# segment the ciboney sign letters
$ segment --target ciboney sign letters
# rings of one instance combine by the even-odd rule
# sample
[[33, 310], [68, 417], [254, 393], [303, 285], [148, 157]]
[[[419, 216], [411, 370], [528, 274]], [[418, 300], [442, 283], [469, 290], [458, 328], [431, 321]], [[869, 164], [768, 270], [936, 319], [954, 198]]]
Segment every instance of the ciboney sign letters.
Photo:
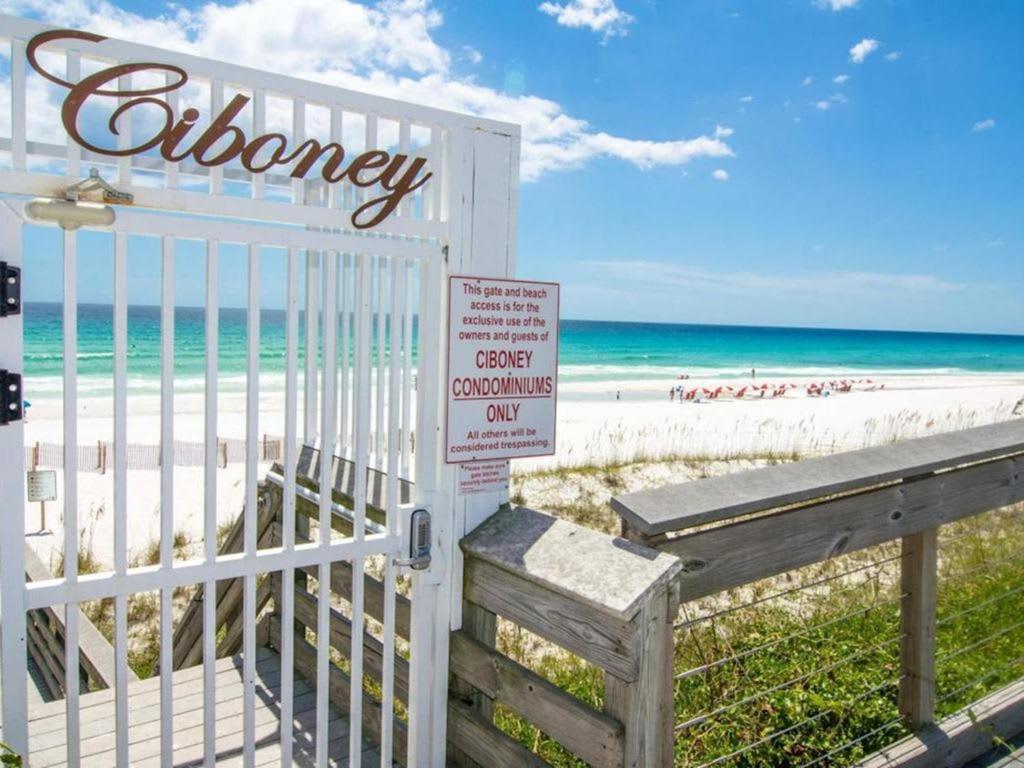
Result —
[[[176, 65], [164, 63], [125, 63], [105, 68], [73, 84], [46, 70], [37, 59], [41, 45], [59, 40], [76, 39], [97, 43], [107, 38], [96, 34], [72, 30], [54, 30], [35, 35], [26, 48], [27, 60], [34, 70], [47, 80], [68, 89], [61, 111], [62, 123], [70, 138], [84, 148], [101, 155], [121, 157], [156, 151], [166, 161], [179, 162], [190, 158], [203, 167], [220, 166], [236, 160], [249, 172], [259, 174], [281, 166], [291, 166], [290, 177], [303, 180], [321, 159], [320, 174], [326, 183], [335, 184], [347, 180], [357, 187], [378, 189], [384, 193], [366, 201], [352, 213], [351, 222], [356, 229], [367, 229], [379, 224], [396, 210], [402, 199], [424, 185], [433, 174], [426, 169], [427, 159], [375, 149], [359, 153], [346, 164], [346, 151], [340, 143], [308, 139], [294, 147], [289, 147], [287, 135], [273, 132], [250, 137], [233, 122], [251, 100], [248, 96], [237, 94], [200, 134], [194, 135], [192, 130], [201, 115], [194, 107], [185, 108], [179, 117], [161, 96], [183, 88], [189, 80], [188, 72]], [[80, 116], [93, 97], [112, 97], [124, 99], [112, 113], [107, 123], [107, 130], [116, 137], [118, 119], [139, 108], [155, 109], [160, 118], [154, 131], [126, 148], [111, 148], [96, 144], [84, 136], [79, 126]], [[110, 86], [124, 76], [143, 72], [158, 72], [174, 76], [165, 85], [127, 90]]]

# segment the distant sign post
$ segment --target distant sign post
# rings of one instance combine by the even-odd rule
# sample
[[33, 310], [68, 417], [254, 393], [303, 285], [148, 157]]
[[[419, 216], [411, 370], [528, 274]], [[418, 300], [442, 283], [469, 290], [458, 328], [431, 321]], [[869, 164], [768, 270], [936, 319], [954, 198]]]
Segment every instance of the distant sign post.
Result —
[[40, 506], [40, 531], [44, 533], [47, 529], [46, 523], [45, 502], [57, 500], [57, 486], [55, 470], [32, 470], [27, 472], [26, 483], [28, 502], [38, 502]]
[[460, 276], [451, 276], [449, 283], [449, 318], [446, 440], [445, 458], [448, 464], [501, 460], [554, 454], [555, 434], [557, 388], [559, 284], [553, 283]]

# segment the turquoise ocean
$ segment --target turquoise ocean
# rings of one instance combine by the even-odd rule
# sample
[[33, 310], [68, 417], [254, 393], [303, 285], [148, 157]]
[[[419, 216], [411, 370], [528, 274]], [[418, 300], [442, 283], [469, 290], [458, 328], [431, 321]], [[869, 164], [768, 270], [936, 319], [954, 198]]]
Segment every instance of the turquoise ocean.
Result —
[[[751, 367], [756, 368], [759, 377], [811, 377], [865, 374], [890, 375], [1024, 372], [1024, 336], [641, 323], [562, 320], [560, 326], [559, 374], [561, 383], [661, 380], [678, 376], [729, 378], [749, 377]], [[24, 346], [27, 397], [58, 396], [62, 372], [62, 312], [59, 304], [30, 303], [25, 306]], [[109, 393], [113, 363], [113, 311], [110, 305], [82, 304], [78, 308], [79, 390], [81, 396]], [[160, 313], [158, 307], [130, 306], [128, 312], [128, 362], [129, 390], [137, 393], [158, 392], [160, 368]], [[177, 392], [201, 391], [205, 356], [203, 308], [177, 308], [175, 324], [175, 376]], [[246, 313], [244, 309], [221, 309], [219, 327], [219, 370], [222, 389], [243, 388], [246, 360]], [[285, 360], [285, 312], [265, 309], [261, 314], [260, 365], [262, 387], [282, 386]], [[300, 339], [304, 319], [300, 316]]]

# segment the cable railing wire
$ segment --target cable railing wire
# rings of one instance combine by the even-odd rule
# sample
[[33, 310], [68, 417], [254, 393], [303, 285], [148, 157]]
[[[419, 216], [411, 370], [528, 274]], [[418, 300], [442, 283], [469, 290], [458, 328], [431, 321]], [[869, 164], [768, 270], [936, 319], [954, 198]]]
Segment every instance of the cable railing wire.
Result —
[[1024, 663], [1024, 654], [991, 669], [970, 682], [961, 686], [954, 690], [946, 693], [936, 699], [936, 703], [942, 703], [963, 693], [979, 685], [990, 678], [995, 677], [1016, 666]]
[[1016, 629], [1024, 626], [1024, 619], [989, 635], [969, 645], [962, 647], [950, 652], [937, 656], [935, 660], [937, 664], [944, 663], [984, 646], [996, 639], [1002, 637]]
[[1012, 589], [967, 608], [937, 620], [936, 625], [942, 626], [970, 614], [1017, 594], [1024, 592], [1024, 585]]
[[[711, 768], [724, 762], [740, 756], [780, 737], [819, 720], [825, 716], [836, 712], [837, 707], [830, 707], [795, 724], [776, 731], [726, 755], [721, 756], [709, 762], [703, 764], [698, 768]], [[866, 691], [843, 703], [846, 707], [852, 705], [871, 697], [884, 689], [898, 684], [904, 678], [900, 677], [893, 680], [889, 680]]]
[[899, 602], [907, 595], [902, 595], [869, 605], [864, 606], [845, 614], [792, 633], [784, 637], [769, 641], [753, 648], [734, 655], [705, 664], [677, 674], [674, 678], [678, 681], [719, 668], [733, 662], [738, 661], [794, 639], [807, 636], [816, 631], [860, 616], [864, 616], [870, 612]]
[[816, 676], [829, 673], [851, 662], [875, 652], [879, 651], [894, 643], [902, 641], [908, 634], [901, 635], [867, 647], [846, 656], [830, 664], [817, 668], [785, 682], [750, 695], [678, 724], [674, 728], [676, 734], [726, 713], [736, 708], [757, 700], [765, 696], [785, 689], [810, 679]]
[[748, 609], [795, 593], [802, 592], [814, 587], [830, 583], [847, 576], [873, 568], [880, 567], [892, 562], [900, 560], [900, 554], [859, 566], [840, 573], [831, 575], [812, 582], [778, 592], [737, 606], [733, 606], [707, 615], [674, 623], [674, 629], [680, 629], [685, 628], [742, 610]]

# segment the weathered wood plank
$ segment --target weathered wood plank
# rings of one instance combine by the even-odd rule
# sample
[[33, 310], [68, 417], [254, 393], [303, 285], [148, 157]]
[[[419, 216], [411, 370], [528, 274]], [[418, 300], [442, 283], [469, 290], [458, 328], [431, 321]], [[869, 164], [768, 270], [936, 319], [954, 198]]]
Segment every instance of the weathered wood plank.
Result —
[[[352, 509], [355, 493], [355, 463], [337, 456], [332, 456], [331, 474], [333, 490], [332, 498], [335, 502]], [[373, 468], [368, 468], [366, 477], [367, 493], [368, 517], [383, 523], [387, 500], [386, 496], [387, 474]], [[296, 469], [297, 481], [302, 485], [314, 491], [318, 490], [320, 478], [320, 449], [304, 444], [300, 450]], [[411, 501], [413, 483], [399, 477], [398, 482], [399, 495], [398, 504], [407, 504]], [[274, 471], [281, 474], [279, 465], [275, 465]]]
[[[55, 715], [64, 716], [64, 701], [45, 703], [29, 710], [30, 727], [35, 728], [36, 721], [51, 721]], [[109, 688], [82, 695], [80, 699], [80, 711], [83, 718], [88, 717], [86, 710], [91, 707], [104, 705], [114, 700], [114, 689]], [[174, 673], [173, 686], [194, 686], [197, 681], [202, 681], [203, 673], [202, 667], [194, 667]], [[153, 701], [159, 701], [159, 677], [155, 676], [131, 684], [134, 695], [153, 694]], [[236, 669], [241, 670], [241, 660], [236, 658], [217, 660], [216, 670], [218, 675], [229, 674]], [[257, 665], [264, 663], [266, 659], [273, 655], [273, 651], [263, 648], [257, 648]], [[129, 717], [133, 716], [130, 710]]]
[[501, 510], [481, 525], [461, 542], [462, 550], [469, 556], [480, 559], [595, 610], [627, 621], [635, 615], [648, 593], [675, 576], [681, 566], [676, 559], [646, 547], [523, 507]]
[[906, 738], [866, 759], [858, 765], [863, 768], [958, 768], [974, 758], [991, 751], [995, 737], [1007, 739], [1024, 731], [1024, 681], [1018, 681], [970, 705], [975, 723], [966, 711], [948, 718], [937, 724], [925, 728], [918, 734]]
[[[241, 610], [233, 612], [233, 617], [228, 619], [226, 631], [216, 650], [216, 656], [220, 658], [238, 653], [241, 649], [244, 638], [245, 618]], [[255, 615], [251, 618], [255, 622], [260, 613], [269, 601], [272, 595], [270, 574], [266, 574], [258, 581], [255, 598]], [[235, 580], [242, 585], [240, 591], [244, 594], [244, 580]]]
[[[331, 663], [329, 673], [329, 700], [341, 713], [347, 713], [349, 708], [351, 685], [351, 678], [335, 665]], [[363, 724], [366, 734], [374, 739], [376, 744], [380, 743], [384, 713], [380, 702], [364, 691], [362, 704]], [[316, 648], [308, 643], [301, 634], [296, 634], [294, 641], [294, 662], [296, 671], [309, 679], [316, 679]], [[407, 765], [407, 756], [408, 735], [405, 723], [398, 718], [394, 718], [393, 731], [395, 760], [402, 765]], [[275, 648], [279, 648], [281, 627], [277, 616], [272, 619], [271, 640]]]
[[[335, 609], [330, 608], [330, 621], [331, 645], [345, 658], [351, 658], [351, 646], [352, 636], [351, 621]], [[383, 679], [383, 643], [365, 631], [363, 636], [364, 652], [364, 672], [380, 684]], [[317, 600], [312, 594], [297, 588], [294, 594], [294, 612], [295, 620], [314, 632], [317, 625]], [[396, 653], [395, 659], [394, 686], [396, 698], [404, 704], [408, 704], [409, 662]], [[280, 587], [275, 579], [275, 587]]]
[[[462, 633], [492, 649], [496, 646], [497, 628], [497, 618], [494, 613], [464, 599], [462, 618]], [[494, 701], [474, 686], [454, 674], [449, 681], [449, 697], [465, 702], [486, 722], [493, 723], [494, 715]], [[447, 760], [459, 768], [487, 768], [477, 763], [449, 740]], [[453, 650], [449, 656], [455, 656]]]
[[614, 673], [624, 680], [636, 680], [639, 666], [636, 656], [638, 643], [637, 628], [632, 624], [590, 607], [475, 557], [468, 557], [465, 564], [464, 593], [465, 598], [555, 643], [586, 660]]
[[[384, 583], [368, 574], [364, 574], [364, 610], [366, 614], [383, 623], [385, 594]], [[351, 600], [352, 592], [352, 563], [342, 561], [331, 564], [331, 591], [347, 600]], [[395, 635], [407, 640], [410, 636], [411, 614], [411, 603], [408, 597], [400, 594], [395, 594]], [[315, 566], [297, 569], [296, 573], [316, 577], [317, 570]], [[281, 527], [275, 523], [272, 529], [280, 542]], [[308, 539], [296, 532], [296, 543], [307, 543]], [[297, 579], [296, 584], [298, 589], [301, 582]]]
[[[157, 728], [162, 717], [158, 691], [139, 690], [140, 683], [133, 683], [130, 688], [131, 702], [129, 713], [130, 741], [137, 741], [136, 734], [143, 735], [147, 727]], [[51, 707], [45, 718], [34, 720], [30, 728], [30, 748], [34, 751], [63, 746], [66, 742], [65, 720], [63, 702], [59, 702], [60, 707]], [[88, 723], [88, 733], [82, 740], [105, 734], [113, 734], [115, 730], [115, 713], [112, 699], [97, 702], [90, 701], [97, 693], [82, 694], [81, 700], [84, 706], [80, 714], [83, 723]], [[202, 679], [185, 681], [173, 681], [174, 705], [175, 718], [187, 718], [192, 713], [201, 720], [203, 716]], [[238, 659], [238, 664], [218, 665], [215, 681], [215, 701], [221, 704], [242, 696], [241, 663]], [[276, 655], [258, 660], [257, 675], [265, 685], [271, 688], [279, 684], [279, 666]]]
[[[113, 683], [115, 666], [113, 647], [85, 615], [79, 611], [79, 660], [92, 685], [98, 688], [107, 687]], [[25, 557], [26, 577], [33, 582], [49, 580], [54, 578], [32, 547], [26, 544]], [[65, 611], [64, 606], [54, 606], [44, 610], [54, 622], [60, 643], [64, 643]], [[138, 679], [129, 667], [128, 673], [130, 682]]]
[[673, 669], [674, 651], [673, 623], [678, 610], [678, 601], [675, 585], [663, 585], [647, 601], [634, 621], [638, 626], [640, 642], [638, 657], [640, 668], [636, 681], [623, 681], [610, 672], [605, 675], [605, 710], [624, 725], [623, 765], [629, 768], [671, 768], [673, 763], [674, 685]]
[[[201, 641], [203, 632], [202, 607], [205, 598], [203, 587], [200, 583], [186, 608], [174, 632], [173, 643], [173, 668], [177, 670], [198, 664], [202, 660]], [[215, 598], [218, 606], [217, 629], [236, 611], [240, 609], [241, 580], [222, 580], [217, 582]], [[260, 487], [260, 498], [270, 493], [270, 503], [260, 503], [257, 516], [257, 540], [261, 549], [269, 545], [269, 539], [265, 539], [265, 535], [280, 511], [281, 495], [273, 492], [274, 486], [267, 484]], [[242, 551], [244, 531], [244, 514], [238, 514], [230, 532], [218, 551], [219, 554], [234, 554]], [[230, 596], [230, 602], [222, 605], [226, 595]]]
[[935, 705], [936, 623], [938, 568], [937, 560], [938, 546], [938, 529], [930, 528], [903, 538], [901, 558], [901, 673], [899, 695], [900, 711], [910, 728], [915, 732], [933, 722]]
[[683, 560], [683, 571], [679, 577], [682, 601], [686, 602], [830, 558], [909, 535], [1024, 500], [1024, 455], [972, 466], [806, 507], [742, 521], [672, 539], [661, 546]]
[[550, 768], [549, 764], [509, 737], [475, 712], [469, 704], [457, 701], [450, 701], [448, 707], [448, 740], [475, 761], [490, 768]]
[[452, 633], [450, 641], [450, 667], [453, 674], [469, 682], [489, 698], [507, 707], [593, 766], [610, 768], [622, 765], [623, 727], [618, 721], [594, 709], [513, 660], [479, 642], [460, 631]]
[[612, 507], [634, 529], [646, 537], [699, 525], [913, 477], [977, 462], [1024, 452], [1024, 418], [1011, 421], [796, 462], [626, 494], [613, 498]]

